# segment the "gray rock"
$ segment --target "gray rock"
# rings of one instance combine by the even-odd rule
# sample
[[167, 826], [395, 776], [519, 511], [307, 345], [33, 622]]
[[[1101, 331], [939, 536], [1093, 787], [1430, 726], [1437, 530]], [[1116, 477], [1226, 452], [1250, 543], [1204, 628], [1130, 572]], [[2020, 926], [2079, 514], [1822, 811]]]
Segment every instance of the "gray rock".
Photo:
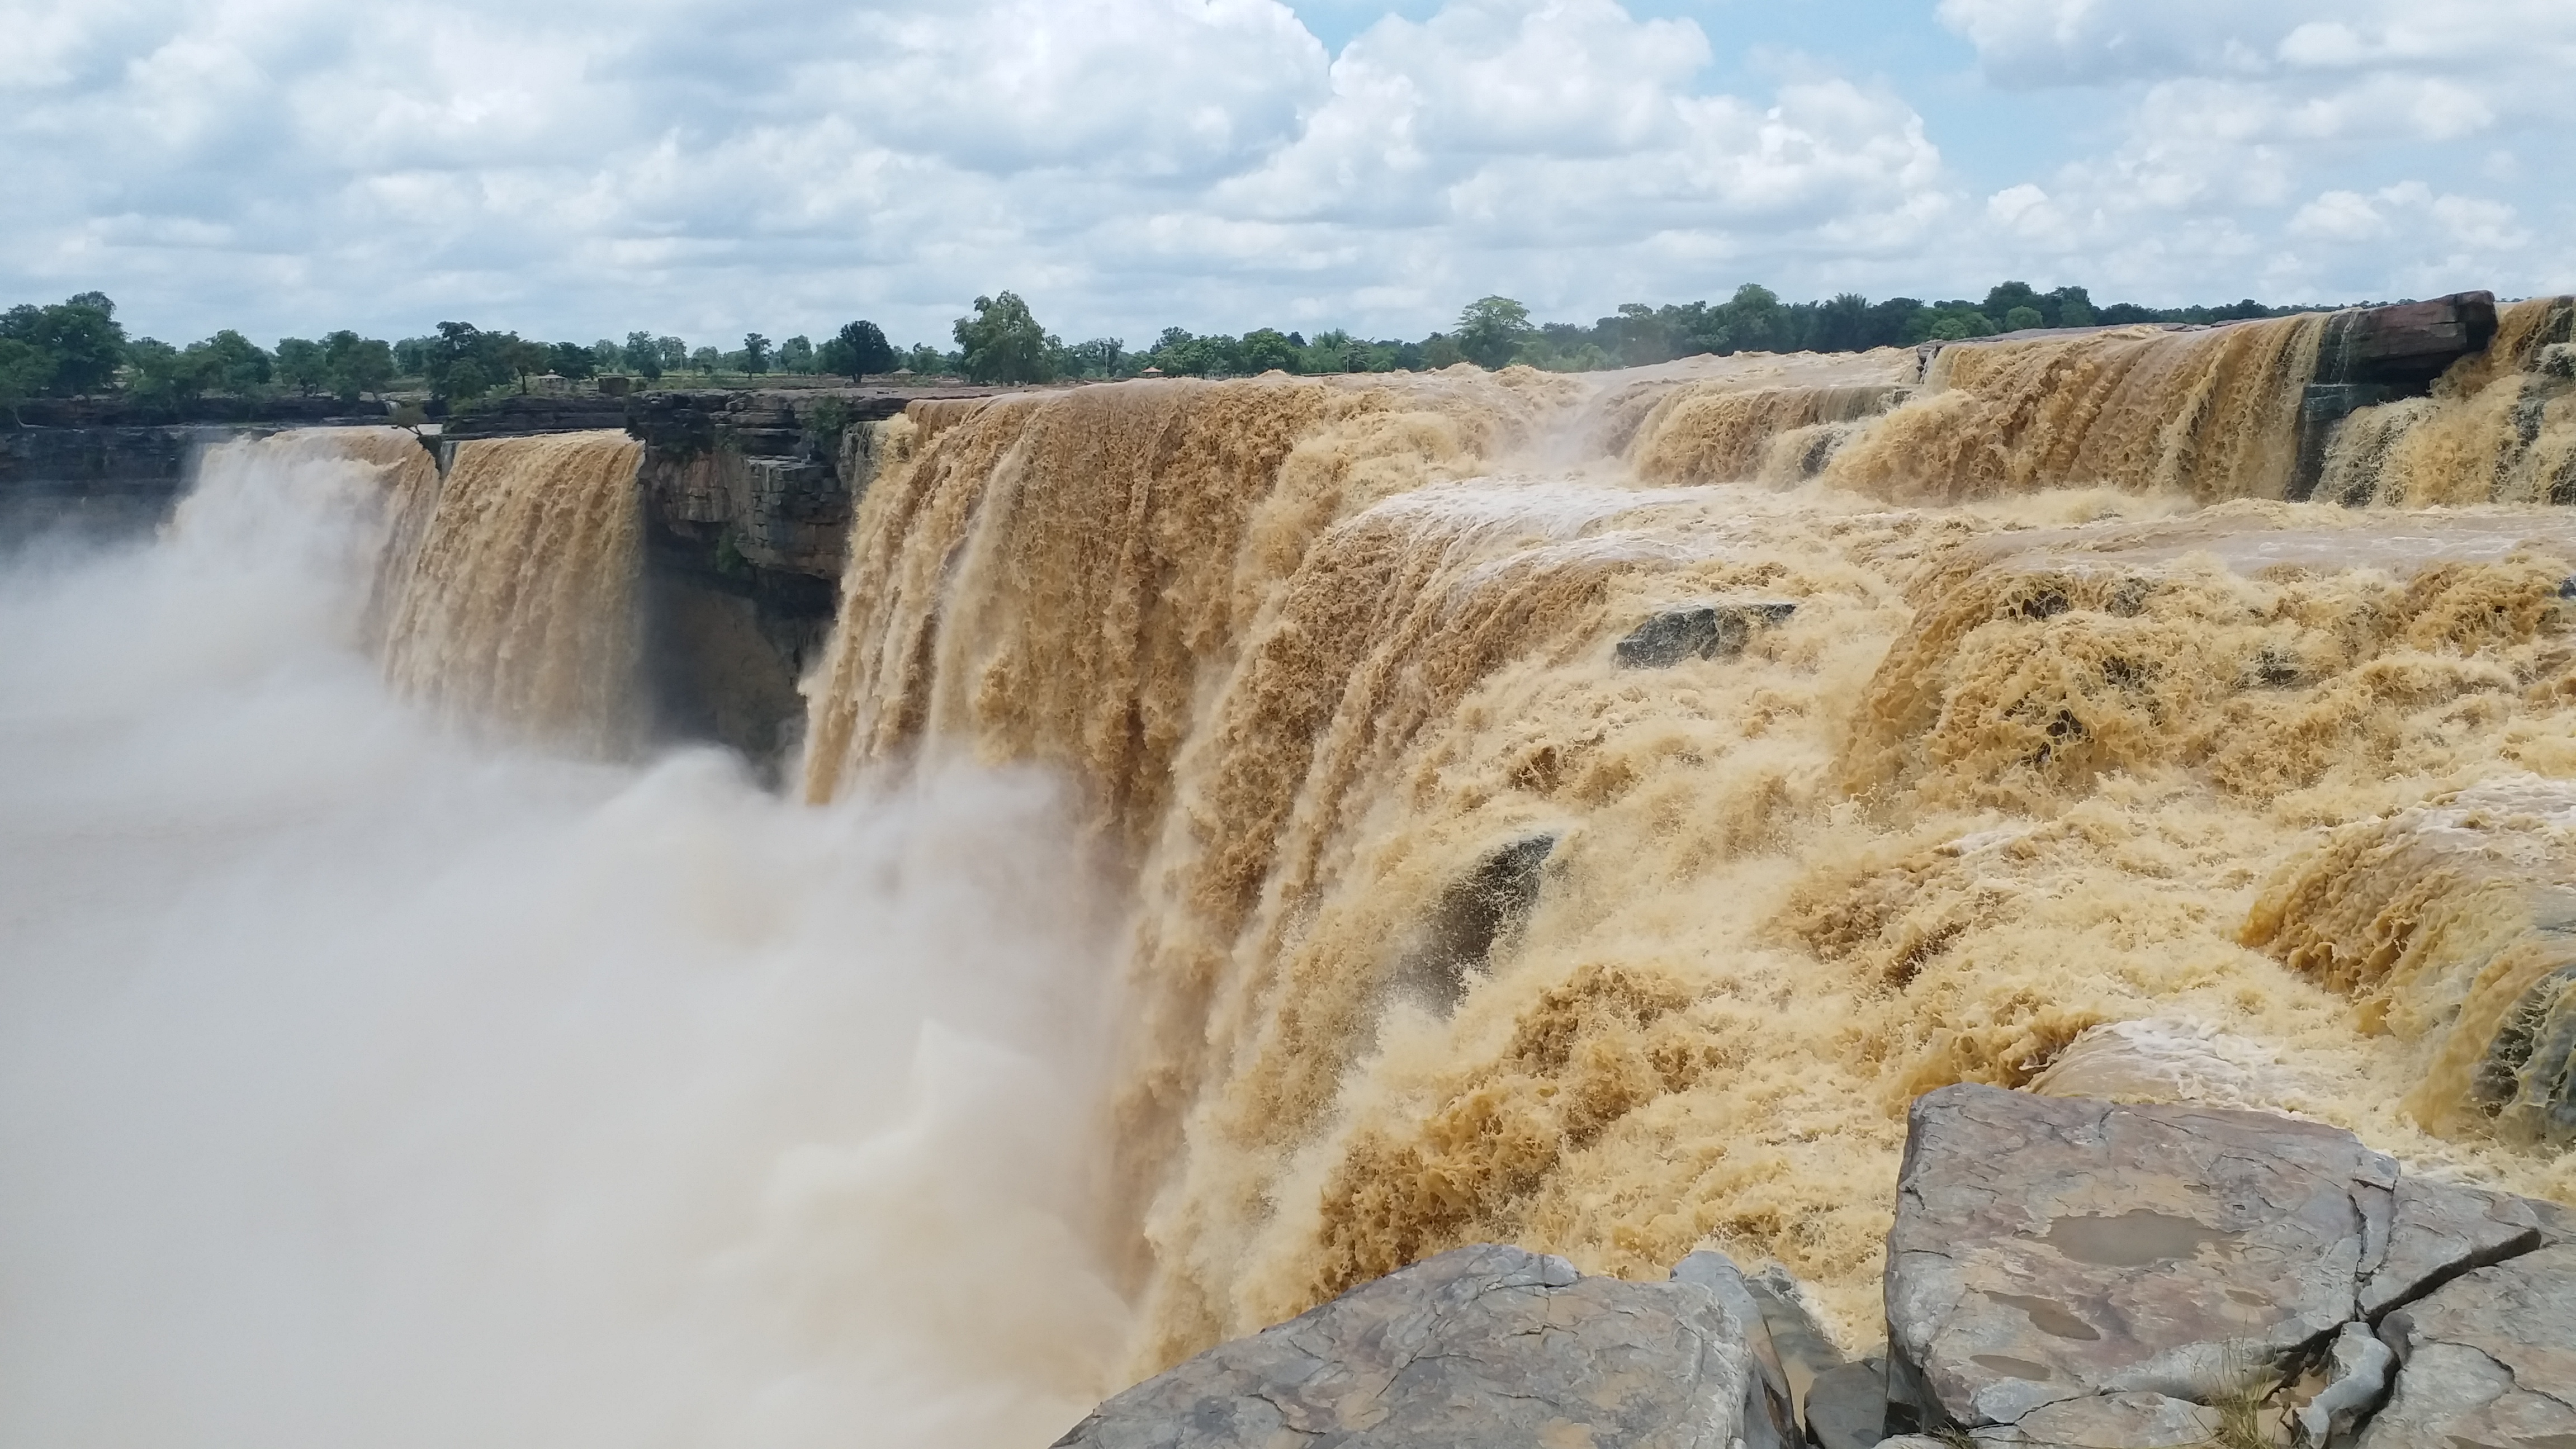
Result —
[[2063, 1400], [2034, 1410], [2015, 1424], [1979, 1428], [1971, 1436], [1978, 1445], [2031, 1445], [2059, 1449], [2069, 1446], [2093, 1446], [2097, 1449], [2178, 1449], [2210, 1443], [2220, 1422], [2217, 1412], [2187, 1401], [2158, 1394], [2132, 1392]]
[[2477, 1449], [2493, 1446], [2566, 1449], [2576, 1445], [2576, 1246], [2552, 1246], [2506, 1262], [2477, 1269], [2413, 1304], [2395, 1310], [2380, 1324], [2380, 1336], [2394, 1352], [2401, 1368], [2389, 1404], [2370, 1420], [2357, 1449]]
[[1891, 1418], [1933, 1429], [1950, 1423], [1973, 1430], [2019, 1424], [2040, 1408], [2090, 1396], [2148, 1394], [2208, 1404], [2252, 1376], [2286, 1374], [2356, 1319], [2409, 1300], [2464, 1270], [2537, 1244], [2537, 1217], [2517, 1200], [2401, 1177], [2394, 1163], [2338, 1129], [2256, 1113], [2192, 1106], [2135, 1106], [2034, 1096], [1971, 1085], [1940, 1089], [1915, 1103], [1887, 1269]]
[[1110, 1400], [1058, 1441], [1059, 1449], [1210, 1449], [1303, 1444], [1448, 1449], [1503, 1445], [1716, 1449], [1783, 1449], [1796, 1440], [1761, 1366], [1768, 1340], [1731, 1265], [1689, 1259], [1673, 1281], [1652, 1285], [1579, 1275], [1563, 1260], [1498, 1245], [1455, 1250], [1368, 1284], [1287, 1323], [1211, 1350]]
[[1886, 1400], [1883, 1363], [1864, 1360], [1843, 1365], [1818, 1376], [1808, 1390], [1802, 1409], [1809, 1441], [1821, 1449], [1866, 1449], [1880, 1441], [1886, 1429]]
[[1634, 668], [1667, 668], [1693, 657], [1708, 659], [1730, 658], [1742, 652], [1756, 629], [1775, 625], [1793, 615], [1796, 604], [1783, 601], [1703, 602], [1674, 607], [1650, 617], [1619, 642], [1614, 651], [1620, 666]]
[[2401, 1176], [2396, 1184], [2387, 1248], [2377, 1263], [2366, 1272], [2356, 1302], [2361, 1315], [2375, 1321], [2390, 1308], [2471, 1269], [2495, 1263], [2542, 1246], [2541, 1222], [2531, 1201], [2508, 1195]]
[[2320, 1449], [2334, 1449], [2350, 1443], [2354, 1429], [2388, 1392], [2390, 1372], [2394, 1365], [2393, 1353], [2361, 1322], [2346, 1323], [2330, 1350], [2323, 1375], [2324, 1385], [2299, 1412], [2296, 1419], [2309, 1444]]

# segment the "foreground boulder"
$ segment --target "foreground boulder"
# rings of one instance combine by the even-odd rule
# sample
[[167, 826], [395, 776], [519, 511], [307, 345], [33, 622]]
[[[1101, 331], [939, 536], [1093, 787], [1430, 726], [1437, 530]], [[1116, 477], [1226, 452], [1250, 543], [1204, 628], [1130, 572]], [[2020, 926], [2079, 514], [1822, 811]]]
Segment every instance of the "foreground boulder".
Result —
[[2469, 1273], [2414, 1304], [2390, 1312], [2378, 1334], [2401, 1363], [2392, 1397], [2359, 1438], [2360, 1449], [2463, 1449], [2467, 1446], [2532, 1445], [2560, 1449], [2576, 1442], [2576, 1246], [2555, 1246]]
[[1913, 1108], [1887, 1268], [1889, 1417], [1896, 1427], [1965, 1428], [1983, 1441], [2140, 1445], [2200, 1443], [2213, 1429], [2207, 1407], [2324, 1365], [2349, 1324], [2369, 1325], [2467, 1271], [2532, 1252], [2543, 1240], [2536, 1209], [2519, 1199], [2403, 1177], [2394, 1163], [2339, 1129], [2246, 1111], [2047, 1098], [1966, 1084], [1926, 1094]]
[[1446, 1449], [1507, 1445], [1607, 1449], [1784, 1449], [1799, 1442], [1760, 1311], [1734, 1268], [1717, 1254], [1694, 1254], [1658, 1285], [1582, 1276], [1563, 1260], [1502, 1245], [1457, 1249], [1361, 1287], [1288, 1323], [1214, 1349], [1114, 1397], [1057, 1442], [1060, 1449], [1211, 1449], [1298, 1444]]

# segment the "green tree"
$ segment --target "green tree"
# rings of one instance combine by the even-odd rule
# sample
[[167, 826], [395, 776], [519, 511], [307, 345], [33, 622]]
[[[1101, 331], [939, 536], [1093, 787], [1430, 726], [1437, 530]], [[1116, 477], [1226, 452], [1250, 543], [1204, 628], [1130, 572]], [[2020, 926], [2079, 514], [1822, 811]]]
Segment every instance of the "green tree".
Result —
[[1271, 328], [1260, 328], [1246, 334], [1238, 342], [1236, 350], [1238, 362], [1244, 374], [1254, 375], [1273, 370], [1296, 373], [1303, 365], [1303, 349], [1302, 339], [1294, 339]]
[[355, 404], [366, 393], [381, 393], [396, 374], [392, 347], [383, 340], [362, 338], [354, 332], [343, 328], [327, 335], [321, 344], [324, 362], [324, 385], [342, 404]]
[[801, 334], [792, 336], [778, 346], [777, 364], [781, 371], [793, 374], [810, 374], [816, 371], [816, 348], [809, 338]]
[[1512, 360], [1523, 342], [1534, 332], [1527, 308], [1516, 300], [1499, 296], [1489, 296], [1473, 302], [1461, 311], [1453, 341], [1459, 353], [1466, 359], [1489, 369], [1504, 367]]
[[126, 339], [122, 326], [114, 320], [114, 304], [102, 293], [84, 292], [52, 306], [19, 305], [0, 315], [0, 337], [26, 344], [47, 358], [46, 392], [57, 395], [83, 395], [103, 391], [112, 385], [126, 358]]
[[324, 345], [313, 340], [289, 337], [280, 339], [275, 350], [275, 377], [278, 382], [293, 389], [300, 395], [309, 396], [325, 384], [327, 369]]
[[502, 333], [493, 351], [494, 357], [502, 364], [506, 375], [515, 375], [522, 395], [527, 393], [533, 379], [549, 367], [549, 349], [543, 344], [520, 338], [514, 333]]
[[254, 397], [266, 390], [275, 369], [270, 355], [234, 329], [224, 329], [185, 350], [197, 359], [204, 386], [239, 397]]
[[818, 352], [818, 366], [822, 371], [859, 380], [869, 374], [890, 372], [897, 364], [897, 356], [881, 329], [872, 321], [860, 320], [844, 324], [835, 335], [824, 342]]
[[690, 364], [702, 375], [711, 377], [721, 364], [722, 356], [713, 346], [701, 346], [689, 354]]
[[661, 355], [662, 366], [665, 373], [676, 373], [689, 367], [691, 352], [682, 338], [666, 335], [655, 339]]
[[18, 414], [19, 406], [28, 399], [40, 395], [50, 380], [53, 364], [52, 359], [47, 353], [31, 344], [11, 337], [0, 337], [0, 406], [9, 409], [13, 422], [23, 423]]
[[185, 403], [200, 397], [206, 388], [205, 354], [199, 347], [184, 351], [148, 336], [134, 341], [127, 346], [127, 392], [140, 401], [164, 407]]
[[923, 377], [944, 375], [952, 370], [951, 358], [932, 345], [924, 343], [915, 345], [899, 359], [903, 368]]
[[741, 354], [744, 373], [754, 375], [764, 374], [769, 370], [771, 342], [764, 335], [755, 332], [745, 334]]
[[585, 379], [596, 375], [597, 365], [596, 355], [591, 348], [578, 343], [564, 342], [546, 347], [545, 369], [567, 379]]
[[635, 331], [628, 334], [621, 350], [624, 367], [649, 382], [659, 381], [664, 372], [663, 354], [657, 339], [646, 331]]
[[2012, 332], [2043, 328], [2047, 325], [2046, 318], [2035, 306], [2017, 306], [2003, 313], [2002, 330]]
[[1725, 307], [1722, 325], [1724, 342], [1722, 352], [1760, 351], [1773, 352], [1787, 350], [1792, 344], [1787, 334], [1786, 318], [1777, 295], [1759, 284], [1746, 283], [1739, 287]]
[[1052, 377], [1053, 353], [1062, 346], [1038, 324], [1024, 300], [1007, 290], [996, 297], [977, 297], [973, 303], [975, 317], [957, 319], [952, 330], [960, 347], [965, 376], [974, 382], [1007, 384], [1042, 382]]
[[1066, 369], [1079, 376], [1109, 379], [1126, 375], [1129, 358], [1121, 338], [1095, 338], [1066, 347], [1064, 358]]

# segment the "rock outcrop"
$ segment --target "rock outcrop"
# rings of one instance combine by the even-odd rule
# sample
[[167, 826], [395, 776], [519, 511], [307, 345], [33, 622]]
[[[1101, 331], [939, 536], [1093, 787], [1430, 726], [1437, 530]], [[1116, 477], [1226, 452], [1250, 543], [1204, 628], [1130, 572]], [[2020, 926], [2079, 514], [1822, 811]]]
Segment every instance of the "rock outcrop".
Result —
[[[2246, 1111], [2054, 1099], [1966, 1084], [1925, 1095], [1913, 1108], [1886, 1277], [1891, 1422], [1901, 1427], [1963, 1428], [1983, 1440], [2111, 1445], [2183, 1444], [2206, 1438], [2208, 1406], [2279, 1384], [2325, 1362], [2353, 1325], [2369, 1326], [2465, 1273], [2532, 1253], [2543, 1242], [2540, 1215], [2523, 1200], [2413, 1178], [2339, 1129]], [[2455, 1320], [2434, 1315], [2425, 1342], [2436, 1342]]]
[[2400, 1362], [2394, 1392], [2360, 1437], [2359, 1449], [2464, 1449], [2470, 1446], [2528, 1446], [2559, 1449], [2576, 1442], [2576, 1246], [2556, 1246], [2473, 1271], [2413, 1304], [2391, 1311], [2378, 1333]]
[[1800, 1441], [1761, 1315], [1741, 1277], [1721, 1256], [1694, 1254], [1661, 1285], [1582, 1276], [1563, 1260], [1500, 1245], [1457, 1249], [1361, 1287], [1288, 1323], [1214, 1349], [1110, 1399], [1058, 1442], [1058, 1449], [1233, 1449], [1295, 1444], [1453, 1449], [1511, 1445], [1646, 1449], [1786, 1449]]
[[1795, 612], [1796, 604], [1785, 601], [1709, 601], [1672, 607], [1643, 621], [1614, 647], [1618, 664], [1630, 668], [1668, 668], [1690, 658], [1711, 659], [1730, 658], [1741, 653], [1757, 630], [1783, 622]]

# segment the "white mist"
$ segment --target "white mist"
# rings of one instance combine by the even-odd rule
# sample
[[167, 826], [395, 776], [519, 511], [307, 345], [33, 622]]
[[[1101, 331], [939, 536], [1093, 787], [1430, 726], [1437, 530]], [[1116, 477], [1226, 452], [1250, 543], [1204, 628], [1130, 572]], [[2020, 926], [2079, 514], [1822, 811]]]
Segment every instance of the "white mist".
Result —
[[376, 524], [362, 465], [276, 464], [224, 451], [165, 539], [124, 553], [0, 562], [0, 1443], [64, 1449], [580, 1449], [584, 1446], [1045, 1445], [1103, 1393], [1126, 1323], [1091, 1248], [1107, 917], [1055, 792], [1031, 777], [959, 774], [826, 810], [781, 803], [713, 754], [624, 769], [469, 745], [391, 701], [353, 642]]

